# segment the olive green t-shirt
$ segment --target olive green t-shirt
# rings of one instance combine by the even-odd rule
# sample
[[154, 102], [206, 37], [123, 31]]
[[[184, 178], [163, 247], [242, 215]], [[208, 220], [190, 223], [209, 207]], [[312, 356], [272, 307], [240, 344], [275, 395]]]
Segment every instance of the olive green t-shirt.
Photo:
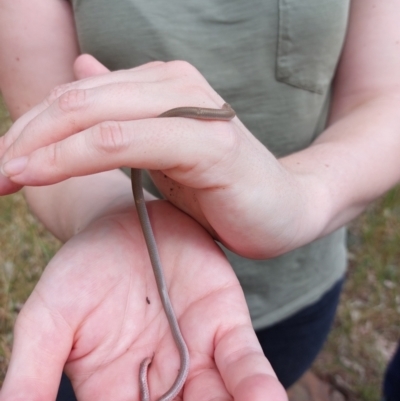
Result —
[[[278, 157], [307, 147], [321, 132], [325, 126], [329, 105], [331, 83], [343, 44], [348, 18], [349, 0], [116, 0], [72, 0], [81, 51], [92, 54], [112, 70], [129, 68], [154, 60], [186, 60], [195, 66], [205, 77], [211, 85], [235, 110], [239, 118], [256, 137]], [[319, 299], [344, 274], [346, 263], [345, 233], [342, 229], [313, 243], [271, 260], [249, 260], [225, 251], [243, 287], [255, 329], [274, 324]]]

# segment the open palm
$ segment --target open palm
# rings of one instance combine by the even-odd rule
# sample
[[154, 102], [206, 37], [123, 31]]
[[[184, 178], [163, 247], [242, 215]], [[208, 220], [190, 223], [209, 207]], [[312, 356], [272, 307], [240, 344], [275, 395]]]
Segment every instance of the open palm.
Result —
[[[0, 399], [16, 398], [54, 400], [63, 366], [71, 380], [79, 400], [135, 400], [139, 398], [138, 373], [140, 362], [145, 358], [154, 356], [149, 372], [150, 399], [156, 399], [171, 387], [179, 368], [179, 357], [157, 291], [153, 274], [136, 215], [133, 211], [125, 211], [97, 221], [66, 243], [50, 263], [17, 320], [12, 358]], [[184, 400], [230, 399], [241, 400], [286, 400], [286, 396], [264, 356], [253, 331], [242, 291], [236, 277], [218, 247], [197, 223], [164, 201], [155, 201], [148, 207], [165, 272], [170, 294], [183, 335], [188, 345], [191, 361], [189, 376], [181, 395]]]

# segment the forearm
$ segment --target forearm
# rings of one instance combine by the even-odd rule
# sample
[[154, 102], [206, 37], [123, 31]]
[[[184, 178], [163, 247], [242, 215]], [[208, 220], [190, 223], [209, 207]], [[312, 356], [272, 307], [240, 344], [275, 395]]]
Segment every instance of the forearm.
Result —
[[[1, 90], [11, 116], [15, 120], [45, 98], [55, 86], [74, 80], [72, 67], [75, 59], [79, 53], [72, 14], [69, 3], [65, 1], [30, 1], [16, 0], [12, 2], [6, 1], [0, 1], [0, 82]], [[83, 217], [81, 214], [85, 211], [84, 203], [82, 199], [84, 192], [84, 179], [76, 180], [76, 189], [74, 180], [56, 185], [40, 188], [26, 188], [25, 193], [31, 209], [56, 236], [62, 239], [67, 239], [85, 217], [90, 215], [91, 210], [86, 211]], [[97, 188], [95, 196], [101, 197], [101, 185], [93, 183], [94, 177], [88, 180], [89, 187]], [[71, 199], [80, 200], [80, 207], [72, 208]], [[31, 20], [34, 14], [36, 19]], [[96, 204], [93, 198], [92, 205]]]
[[79, 52], [75, 31], [75, 27], [71, 8], [69, 2], [59, 0], [53, 1], [45, 0], [41, 1], [35, 0], [27, 2], [23, 0], [0, 0], [0, 87], [11, 116], [14, 120], [44, 99], [54, 86], [74, 80], [72, 65]]
[[327, 234], [348, 223], [363, 211], [367, 205], [400, 181], [400, 141], [399, 137], [400, 127], [400, 116], [398, 112], [400, 104], [400, 92], [393, 91], [372, 96], [340, 116], [333, 115], [334, 122], [309, 148], [286, 157], [280, 160], [281, 164], [296, 177], [303, 195], [302, 213], [298, 215], [297, 226], [302, 228], [298, 240], [292, 243], [292, 247], [304, 244]]
[[60, 240], [65, 241], [83, 229], [96, 219], [133, 206], [133, 200], [129, 180], [121, 171], [115, 170], [89, 176], [74, 178], [51, 186], [39, 187], [28, 187], [24, 189], [27, 200], [32, 211], [51, 232]]

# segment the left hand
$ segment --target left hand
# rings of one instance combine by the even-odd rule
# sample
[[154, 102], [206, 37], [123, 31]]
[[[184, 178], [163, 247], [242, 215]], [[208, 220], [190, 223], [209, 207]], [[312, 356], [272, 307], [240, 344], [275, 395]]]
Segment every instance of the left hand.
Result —
[[[251, 257], [265, 257], [264, 251], [270, 249], [274, 252], [281, 251], [292, 236], [293, 213], [300, 214], [299, 197], [294, 195], [299, 186], [275, 158], [244, 126], [237, 118], [229, 122], [173, 118], [154, 118], [173, 107], [187, 106], [220, 108], [225, 102], [208, 84], [196, 69], [184, 62], [152, 63], [130, 70], [109, 73], [107, 69], [90, 56], [83, 56], [77, 60], [75, 68], [78, 78], [91, 77], [56, 88], [47, 100], [30, 111], [18, 120], [0, 143], [0, 153], [3, 157], [3, 169], [13, 182], [22, 185], [48, 185], [75, 176], [80, 176], [125, 166], [150, 169], [156, 184], [170, 202], [196, 219], [215, 237], [236, 253]], [[16, 170], [12, 171], [12, 163], [19, 163]], [[10, 164], [6, 162], [26, 155]]]
[[[155, 354], [149, 370], [149, 383], [151, 399], [155, 399], [169, 389], [176, 377], [179, 366], [179, 357], [161, 304], [136, 213], [132, 208], [97, 220], [65, 244], [48, 265], [39, 282], [17, 319], [12, 356], [6, 378], [0, 393], [0, 401], [29, 400], [54, 401], [64, 365], [79, 401], [97, 400], [134, 401], [139, 399], [139, 366], [142, 360]], [[171, 300], [191, 357], [190, 371], [180, 399], [205, 401], [215, 399], [243, 401], [287, 401], [286, 395], [264, 355], [253, 330], [242, 290], [231, 268], [220, 250], [209, 236], [198, 224], [164, 200], [149, 203], [149, 213], [152, 220]]]

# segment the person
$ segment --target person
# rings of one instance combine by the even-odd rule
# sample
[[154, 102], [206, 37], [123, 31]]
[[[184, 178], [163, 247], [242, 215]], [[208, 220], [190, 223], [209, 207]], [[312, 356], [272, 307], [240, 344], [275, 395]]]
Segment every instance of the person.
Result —
[[[71, 240], [84, 256], [82, 234], [72, 236], [84, 228], [95, 226], [101, 220], [103, 204], [112, 209], [110, 215], [126, 209], [127, 181], [114, 169], [123, 166], [151, 169], [152, 178], [166, 200], [201, 224], [215, 240], [222, 244], [245, 293], [253, 324], [264, 351], [285, 388], [295, 381], [310, 365], [327, 335], [337, 304], [345, 268], [344, 225], [359, 214], [371, 202], [399, 181], [398, 136], [399, 67], [397, 5], [395, 1], [376, 3], [370, 0], [307, 2], [300, 5], [293, 1], [241, 3], [224, 1], [193, 5], [179, 1], [161, 2], [122, 1], [115, 3], [72, 0], [72, 11], [64, 1], [21, 6], [18, 1], [2, 10], [4, 44], [13, 32], [13, 42], [3, 50], [1, 88], [13, 118], [23, 115], [2, 140], [2, 194], [10, 193], [27, 184], [26, 195], [32, 209], [56, 236]], [[173, 107], [186, 106], [219, 107], [228, 100], [239, 116], [230, 123], [153, 118]], [[26, 23], [31, 7], [42, 16], [34, 25]], [[70, 67], [81, 51], [97, 57], [81, 56], [75, 62], [75, 77]], [[80, 389], [72, 368], [66, 367], [75, 387]], [[51, 87], [61, 84], [51, 94], [46, 96]]]
[[[52, 400], [56, 398], [63, 368], [69, 374], [77, 399], [138, 399], [139, 365], [144, 358], [154, 355], [148, 377], [151, 397], [157, 398], [171, 386], [179, 366], [179, 358], [161, 307], [132, 200], [130, 185], [122, 172], [113, 171], [70, 180], [66, 183], [40, 188], [25, 188], [25, 194], [31, 208], [55, 235], [66, 243], [49, 264], [32, 294], [20, 313], [15, 326], [13, 352], [5, 380], [0, 393], [0, 399], [25, 398]], [[184, 390], [184, 398], [203, 399], [217, 396], [222, 398], [286, 400], [286, 395], [264, 355], [252, 328], [243, 293], [237, 280], [221, 251], [202, 227], [165, 201], [153, 201], [149, 207], [172, 301], [191, 354], [191, 366]], [[55, 85], [74, 80], [72, 64], [78, 53], [69, 3], [59, 0], [42, 2], [0, 1], [1, 34], [1, 89], [13, 119], [27, 111]], [[0, 185], [2, 194], [17, 190], [4, 176]], [[1, 155], [10, 136], [6, 135], [1, 144]], [[10, 66], [14, 61], [20, 64], [21, 70]]]

